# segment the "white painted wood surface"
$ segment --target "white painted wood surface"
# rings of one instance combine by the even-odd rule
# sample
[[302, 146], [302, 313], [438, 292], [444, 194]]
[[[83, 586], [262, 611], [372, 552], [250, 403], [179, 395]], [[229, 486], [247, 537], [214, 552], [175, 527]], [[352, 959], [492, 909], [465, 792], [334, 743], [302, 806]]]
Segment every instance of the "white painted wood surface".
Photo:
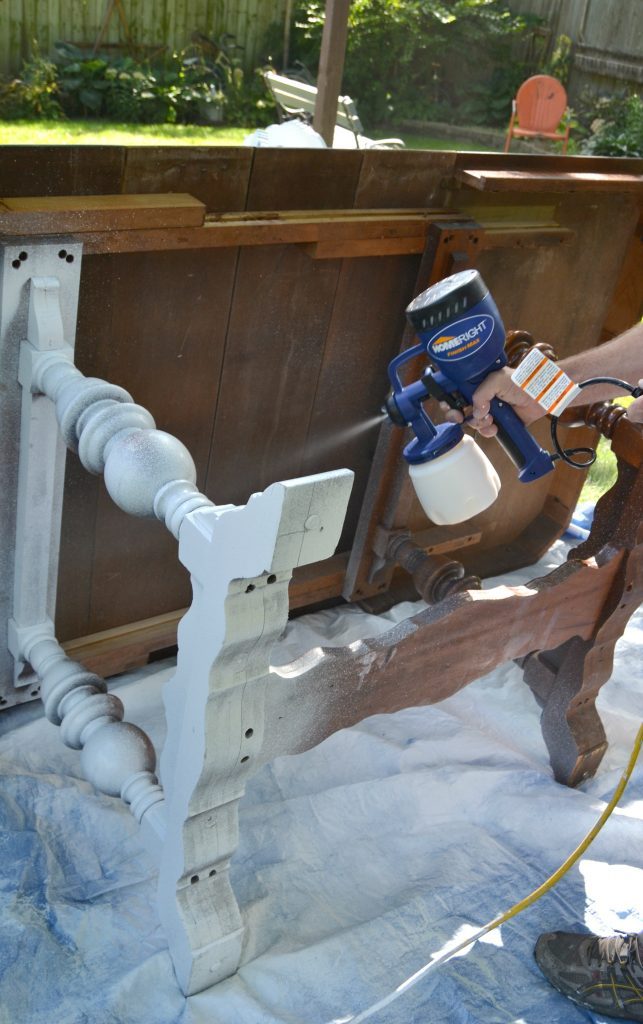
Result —
[[[60, 245], [48, 244], [7, 246], [4, 251], [0, 325], [0, 345], [19, 347], [21, 352], [18, 376], [22, 388], [16, 517], [15, 553], [11, 632], [54, 620], [65, 460], [65, 446], [58, 432], [55, 409], [43, 395], [31, 392], [31, 356], [64, 351], [73, 359], [80, 275], [81, 245], [69, 246], [65, 253], [73, 258], [68, 262], [59, 258]], [[25, 671], [25, 665], [18, 652], [14, 668], [14, 684], [32, 686], [35, 682]], [[63, 290], [58, 276], [53, 276], [54, 270], [64, 278]]]
[[[30, 247], [28, 257], [5, 261], [1, 328], [9, 316], [21, 350], [22, 420], [18, 493], [14, 615], [9, 625], [10, 645], [19, 670], [28, 663], [38, 676], [47, 719], [61, 727], [61, 740], [80, 751], [84, 775], [99, 790], [122, 799], [141, 824], [143, 837], [160, 862], [159, 904], [179, 982], [185, 993], [198, 992], [236, 971], [242, 951], [243, 927], [228, 877], [228, 863], [238, 843], [238, 805], [248, 774], [260, 765], [270, 650], [288, 621], [288, 584], [294, 567], [331, 557], [339, 540], [353, 477], [347, 469], [275, 484], [242, 507], [216, 506], [196, 488], [196, 471], [190, 454], [178, 439], [156, 428], [153, 418], [123, 389], [106, 381], [85, 377], [73, 364], [73, 347], [81, 251], [64, 250], [77, 264], [74, 280], [60, 283], [58, 247], [42, 243]], [[66, 656], [53, 631], [65, 447], [73, 449], [89, 472], [103, 473], [111, 498], [129, 514], [160, 518], [179, 540], [179, 557], [191, 573], [194, 602], [180, 625], [177, 673], [167, 689], [168, 738], [162, 758], [163, 791], [155, 774], [156, 754], [146, 734], [123, 720], [123, 705], [100, 678]], [[30, 278], [23, 268], [28, 259], [42, 274]]]
[[271, 485], [265, 492], [253, 496], [244, 508], [198, 510], [186, 516], [180, 530], [179, 557], [192, 574], [193, 602], [180, 625], [178, 668], [165, 693], [168, 736], [161, 760], [161, 777], [166, 795], [167, 833], [160, 860], [159, 907], [179, 982], [185, 994], [198, 992], [235, 972], [240, 959], [244, 930], [228, 875], [228, 863], [238, 843], [238, 803], [263, 743], [264, 697], [270, 685], [269, 658], [272, 645], [287, 624], [288, 584], [294, 567], [329, 557], [336, 549], [354, 476], [349, 470]]
[[[81, 246], [24, 243], [19, 252], [5, 250], [0, 329], [13, 331], [13, 343], [20, 348], [18, 379], [22, 388], [12, 617], [8, 620], [8, 645], [15, 659], [15, 683], [39, 687], [47, 719], [60, 727], [62, 742], [80, 751], [83, 774], [99, 791], [122, 798], [139, 822], [147, 815], [147, 830], [157, 834], [162, 826], [162, 791], [155, 774], [156, 755], [150, 740], [139, 728], [123, 721], [124, 708], [120, 700], [107, 692], [106, 682], [67, 656], [55, 637], [54, 624], [66, 446], [77, 449], [78, 424], [106, 411], [111, 412], [110, 425], [116, 419], [111, 408], [133, 407], [128, 393], [105, 382], [85, 378], [73, 365], [80, 268]], [[103, 429], [103, 445], [110, 438]], [[3, 343], [11, 340], [3, 333]]]
[[116, 695], [107, 693], [107, 686], [104, 680], [67, 656], [53, 634], [53, 625], [33, 627], [22, 632], [22, 653], [36, 672], [41, 684], [41, 695], [47, 719], [59, 727], [62, 741], [71, 748], [81, 750], [81, 766], [85, 778], [99, 791], [122, 799], [139, 822], [154, 808], [154, 813], [146, 823], [158, 832], [158, 823], [164, 821], [162, 811], [163, 793], [155, 774], [156, 753], [147, 735], [139, 727], [123, 721], [124, 709], [122, 702]]

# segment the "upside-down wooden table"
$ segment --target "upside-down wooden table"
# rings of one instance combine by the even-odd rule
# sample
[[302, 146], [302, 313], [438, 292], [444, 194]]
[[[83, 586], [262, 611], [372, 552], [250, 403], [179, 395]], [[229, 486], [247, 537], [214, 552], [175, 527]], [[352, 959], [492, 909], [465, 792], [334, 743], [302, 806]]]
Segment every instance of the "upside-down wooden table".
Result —
[[[170, 831], [160, 829], [161, 907], [182, 988], [194, 992], [236, 970], [243, 928], [225, 870], [237, 843], [237, 804], [249, 772], [277, 754], [299, 751], [367, 715], [441, 700], [504, 661], [518, 658], [543, 711], [542, 724], [557, 779], [572, 786], [595, 771], [606, 746], [594, 699], [610, 673], [614, 644], [643, 596], [643, 437], [619, 410], [594, 406], [575, 429], [581, 444], [607, 435], [618, 462], [617, 482], [598, 505], [592, 533], [563, 566], [527, 587], [480, 590], [477, 577], [532, 563], [567, 526], [583, 477], [562, 465], [547, 479], [524, 488], [491, 442], [486, 447], [504, 482], [495, 507], [458, 528], [427, 524], [409, 491], [400, 456], [402, 433], [387, 425], [376, 435], [353, 430], [382, 404], [387, 360], [411, 339], [403, 327], [403, 307], [421, 289], [461, 267], [479, 265], [509, 326], [527, 329], [510, 334], [511, 357], [517, 361], [537, 338], [563, 356], [609, 337], [641, 315], [639, 205], [642, 192], [641, 162], [394, 152], [326, 153], [287, 151], [96, 151], [15, 148], [3, 154], [0, 224], [4, 244], [0, 469], [3, 477], [0, 613], [5, 624], [15, 620], [14, 598], [24, 567], [19, 549], [25, 542], [17, 452], [20, 441], [19, 343], [56, 347], [38, 320], [38, 302], [50, 287], [32, 269], [46, 250], [61, 290], [82, 257], [75, 363], [86, 374], [123, 385], [192, 450], [205, 502], [241, 502], [276, 480], [329, 472], [343, 494], [285, 512], [285, 536], [313, 534], [333, 522], [322, 546], [308, 535], [306, 557], [284, 556], [276, 525], [277, 554], [245, 559], [242, 519], [223, 545], [231, 556], [217, 604], [222, 634], [199, 653], [196, 601], [182, 628], [177, 679], [167, 708], [191, 728], [174, 736], [161, 762]], [[159, 526], [125, 518], [99, 482], [68, 460], [60, 553], [46, 586], [59, 579], [54, 631], [70, 657], [107, 676], [171, 648], [189, 591], [172, 543]], [[268, 672], [270, 639], [286, 620], [288, 579], [291, 609], [307, 609], [323, 601], [370, 600], [372, 608], [408, 592], [410, 575], [430, 606], [359, 650], [334, 651], [298, 673]], [[209, 559], [198, 545], [212, 532], [198, 509], [185, 515], [195, 540], [180, 539], [198, 596]], [[13, 658], [1, 650], [0, 691], [5, 708], [39, 696], [28, 664], [14, 683]], [[329, 545], [347, 496], [343, 466], [356, 475], [337, 554]], [[193, 744], [194, 730], [202, 736], [187, 772], [180, 754]], [[262, 533], [249, 511], [248, 531]], [[8, 314], [8, 295], [19, 296]]]

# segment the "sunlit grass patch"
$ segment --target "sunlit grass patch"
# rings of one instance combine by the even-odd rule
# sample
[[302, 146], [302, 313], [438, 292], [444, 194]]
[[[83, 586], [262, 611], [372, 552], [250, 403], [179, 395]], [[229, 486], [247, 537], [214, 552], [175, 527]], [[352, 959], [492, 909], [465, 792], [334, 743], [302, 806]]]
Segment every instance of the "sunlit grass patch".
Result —
[[107, 145], [135, 145], [139, 146], [170, 145], [215, 146], [242, 145], [244, 139], [253, 129], [245, 127], [159, 124], [144, 125], [95, 120], [76, 120], [46, 121], [19, 120], [15, 121], [0, 121], [0, 144], [29, 145], [39, 144], [52, 145], [70, 144]]

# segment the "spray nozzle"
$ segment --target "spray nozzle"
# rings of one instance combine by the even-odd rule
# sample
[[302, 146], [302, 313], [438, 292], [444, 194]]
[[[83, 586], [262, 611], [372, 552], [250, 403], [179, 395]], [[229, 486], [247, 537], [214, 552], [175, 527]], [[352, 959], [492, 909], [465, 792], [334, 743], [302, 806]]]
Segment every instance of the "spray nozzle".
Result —
[[381, 412], [386, 415], [387, 415], [391, 422], [398, 426], [403, 427], [407, 425], [407, 423], [403, 417], [397, 405], [394, 393], [390, 392], [381, 408]]

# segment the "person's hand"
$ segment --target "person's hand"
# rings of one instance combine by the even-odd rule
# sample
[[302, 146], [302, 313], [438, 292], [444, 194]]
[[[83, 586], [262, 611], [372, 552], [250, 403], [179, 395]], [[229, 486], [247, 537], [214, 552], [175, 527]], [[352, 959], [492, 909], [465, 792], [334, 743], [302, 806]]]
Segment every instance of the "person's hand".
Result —
[[[489, 375], [474, 393], [472, 408], [466, 412], [471, 416], [469, 422], [482, 436], [493, 437], [497, 432], [497, 427], [490, 413], [490, 402], [494, 397], [511, 405], [518, 416], [527, 425], [544, 416], [544, 411], [540, 405], [532, 399], [517, 385], [511, 379], [511, 370], [506, 367]], [[445, 412], [447, 419], [453, 422], [463, 422], [464, 416], [456, 410], [451, 410], [445, 403], [441, 403], [441, 407]]]
[[[627, 417], [634, 422], [639, 423], [643, 423], [643, 395], [642, 397], [635, 399], [627, 409]], [[643, 387], [643, 378], [638, 383], [639, 387]]]

